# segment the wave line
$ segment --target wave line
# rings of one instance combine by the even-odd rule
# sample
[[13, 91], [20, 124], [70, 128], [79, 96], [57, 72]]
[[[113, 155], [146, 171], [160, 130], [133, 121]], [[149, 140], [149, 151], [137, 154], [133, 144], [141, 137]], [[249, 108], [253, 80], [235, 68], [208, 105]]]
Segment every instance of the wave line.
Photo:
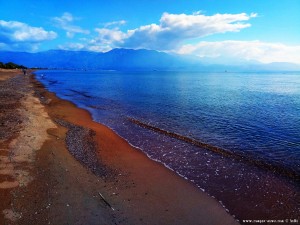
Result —
[[293, 179], [298, 182], [300, 181], [300, 174], [293, 170], [288, 168], [283, 167], [279, 165], [275, 165], [264, 161], [260, 159], [256, 159], [225, 149], [216, 146], [188, 137], [172, 132], [162, 129], [136, 119], [128, 117], [128, 120], [134, 124], [152, 131], [180, 140], [198, 147], [203, 148], [222, 155], [226, 157], [249, 163], [256, 166], [267, 170]]

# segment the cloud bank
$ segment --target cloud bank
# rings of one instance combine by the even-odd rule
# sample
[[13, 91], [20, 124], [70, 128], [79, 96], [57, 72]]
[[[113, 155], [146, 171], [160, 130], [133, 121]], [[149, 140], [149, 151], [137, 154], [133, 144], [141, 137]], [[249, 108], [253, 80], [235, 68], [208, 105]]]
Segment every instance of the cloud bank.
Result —
[[186, 40], [199, 38], [214, 34], [230, 32], [238, 32], [243, 29], [250, 27], [251, 23], [244, 23], [257, 15], [255, 14], [248, 15], [244, 13], [238, 14], [217, 14], [209, 16], [198, 14], [187, 15], [185, 14], [174, 14], [164, 13], [161, 18], [159, 24], [152, 24], [140, 27], [132, 30], [128, 30], [124, 39], [122, 45], [131, 48], [144, 48], [160, 50], [171, 50], [178, 47], [182, 42]]
[[256, 14], [247, 15], [246, 13], [234, 14], [217, 14], [210, 16], [203, 15], [198, 13], [190, 15], [184, 14], [174, 14], [164, 13], [160, 19], [159, 24], [151, 24], [138, 27], [138, 28], [125, 31], [121, 31], [119, 27], [107, 28], [111, 25], [123, 25], [126, 21], [118, 21], [105, 24], [104, 28], [96, 28], [95, 31], [99, 34], [94, 40], [94, 44], [101, 45], [106, 48], [111, 47], [111, 48], [118, 47], [132, 48], [136, 49], [140, 48], [166, 51], [168, 50], [172, 50], [179, 47], [186, 40], [199, 38], [215, 34], [229, 32], [238, 32], [243, 29], [250, 27], [252, 24], [245, 22], [257, 16]]
[[45, 41], [54, 40], [57, 36], [56, 32], [51, 31], [47, 31], [40, 27], [33, 27], [21, 22], [15, 21], [8, 21], [0, 20], [0, 45], [2, 50], [27, 50], [29, 51], [36, 50], [39, 44]]
[[[107, 50], [118, 47], [138, 49], [150, 49], [164, 51], [170, 51], [179, 48], [184, 41], [204, 37], [210, 35], [229, 32], [238, 32], [243, 29], [250, 27], [251, 23], [246, 22], [258, 15], [252, 13], [249, 15], [245, 13], [235, 14], [217, 14], [210, 16], [203, 15], [199, 12], [190, 15], [184, 14], [174, 14], [164, 13], [160, 19], [159, 24], [152, 24], [141, 26], [137, 28], [125, 31], [120, 30], [119, 26], [127, 23], [124, 20], [105, 23], [104, 27], [95, 29], [98, 35], [88, 42], [86, 42], [84, 47], [78, 44], [75, 46], [88, 50], [92, 49], [100, 51]], [[55, 18], [62, 23], [62, 21], [73, 21], [72, 17], [68, 14], [64, 14], [64, 18]], [[67, 48], [74, 45], [69, 45], [64, 46]]]
[[[278, 43], [271, 43], [259, 41], [243, 41], [229, 40], [212, 42], [206, 41], [201, 41], [201, 38], [211, 35], [215, 35], [230, 32], [239, 32], [244, 29], [251, 27], [250, 20], [258, 16], [256, 13], [246, 14], [247, 13], [231, 14], [217, 14], [209, 16], [201, 14], [201, 11], [190, 15], [184, 14], [176, 14], [164, 13], [161, 17], [158, 23], [149, 24], [128, 30], [121, 30], [119, 26], [123, 25], [127, 21], [118, 21], [106, 23], [102, 28], [96, 28], [94, 31], [98, 34], [94, 38], [87, 40], [83, 43], [70, 43], [60, 48], [69, 49], [96, 51], [107, 51], [118, 47], [138, 49], [149, 49], [198, 56], [203, 62], [227, 64], [256, 63], [287, 62], [300, 64], [300, 46], [291, 46]], [[192, 40], [194, 44], [185, 44]]]
[[228, 41], [212, 42], [199, 42], [198, 44], [190, 45], [183, 45], [177, 52], [181, 54], [186, 54], [195, 55], [201, 58], [211, 59], [213, 61], [219, 60], [223, 62], [230, 62], [253, 61], [257, 61], [262, 63], [283, 62], [289, 62], [293, 63], [300, 64], [300, 46], [290, 46], [279, 43], [270, 43], [258, 41], [240, 41], [226, 40]]

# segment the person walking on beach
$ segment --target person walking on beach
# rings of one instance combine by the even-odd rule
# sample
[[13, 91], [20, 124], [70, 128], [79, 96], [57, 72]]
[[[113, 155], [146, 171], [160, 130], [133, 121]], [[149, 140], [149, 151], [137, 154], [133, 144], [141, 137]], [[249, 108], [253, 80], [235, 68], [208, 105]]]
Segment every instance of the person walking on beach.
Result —
[[22, 71], [25, 76], [27, 74], [27, 70], [24, 68], [23, 67]]

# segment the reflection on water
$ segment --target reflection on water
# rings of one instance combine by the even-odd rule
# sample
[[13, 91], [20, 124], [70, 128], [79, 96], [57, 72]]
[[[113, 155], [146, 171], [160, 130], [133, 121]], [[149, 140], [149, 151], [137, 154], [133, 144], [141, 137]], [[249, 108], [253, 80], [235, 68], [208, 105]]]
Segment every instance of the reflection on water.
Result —
[[57, 71], [39, 71], [37, 76], [46, 86], [49, 90], [57, 93], [59, 97], [73, 101], [78, 105], [87, 109], [92, 113], [94, 119], [109, 126], [132, 144], [142, 149], [150, 157], [163, 163], [168, 167], [195, 183], [199, 187], [215, 197], [239, 218], [293, 218], [299, 214], [299, 180], [287, 178], [277, 175], [276, 171], [264, 170], [235, 158], [230, 158], [162, 134], [130, 122], [128, 117], [150, 124], [155, 127], [167, 131], [223, 149], [227, 149], [238, 155], [245, 155], [250, 158], [274, 165], [285, 170], [291, 171], [300, 177], [300, 74], [295, 73], [285, 74], [258, 73], [254, 74], [238, 73], [193, 73], [153, 72], [141, 73]]

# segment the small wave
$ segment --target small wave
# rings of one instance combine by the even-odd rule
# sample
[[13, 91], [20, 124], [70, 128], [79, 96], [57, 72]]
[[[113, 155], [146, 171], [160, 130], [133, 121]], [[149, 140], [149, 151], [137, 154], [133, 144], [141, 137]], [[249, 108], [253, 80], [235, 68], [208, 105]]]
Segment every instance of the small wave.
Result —
[[72, 89], [67, 89], [72, 92], [80, 95], [87, 98], [92, 98], [92, 96], [87, 94], [86, 92], [74, 90]]
[[87, 107], [94, 109], [103, 110], [107, 110], [107, 107], [100, 106], [94, 105], [87, 105]]
[[275, 165], [258, 158], [252, 158], [248, 156], [243, 155], [239, 153], [233, 152], [229, 150], [218, 147], [204, 142], [172, 132], [156, 127], [148, 123], [143, 122], [133, 118], [128, 117], [128, 120], [134, 124], [152, 131], [177, 139], [193, 145], [198, 147], [203, 148], [222, 155], [226, 157], [232, 158], [240, 161], [245, 162], [275, 173], [291, 178], [298, 182], [300, 181], [300, 174], [293, 170], [279, 165]]

